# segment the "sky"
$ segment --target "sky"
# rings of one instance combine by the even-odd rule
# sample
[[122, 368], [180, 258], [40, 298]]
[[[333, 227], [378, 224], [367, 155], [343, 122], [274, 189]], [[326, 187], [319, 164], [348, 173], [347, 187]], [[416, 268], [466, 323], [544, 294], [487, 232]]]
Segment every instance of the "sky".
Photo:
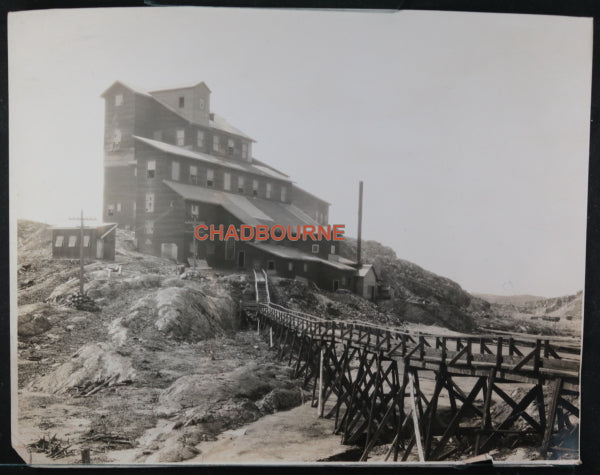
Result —
[[212, 91], [210, 108], [256, 140], [252, 155], [289, 174], [299, 186], [331, 202], [330, 223], [346, 225], [346, 236], [356, 236], [358, 183], [364, 181], [363, 239], [374, 239], [394, 249], [398, 256], [458, 282], [467, 291], [505, 295], [528, 294], [551, 297], [573, 293], [584, 288], [585, 246], [592, 48], [592, 19], [529, 15], [406, 11], [398, 12], [316, 11], [177, 7], [173, 8], [50, 10], [9, 14], [9, 112], [11, 216], [55, 224], [80, 213], [100, 219], [102, 205], [104, 104], [99, 95], [118, 79], [147, 91], [206, 82]]

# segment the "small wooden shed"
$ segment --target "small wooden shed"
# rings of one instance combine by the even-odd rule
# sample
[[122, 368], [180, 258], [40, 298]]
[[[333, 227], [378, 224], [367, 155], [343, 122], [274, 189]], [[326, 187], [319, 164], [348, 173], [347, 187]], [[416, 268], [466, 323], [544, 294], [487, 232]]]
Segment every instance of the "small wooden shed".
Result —
[[60, 226], [51, 227], [52, 233], [52, 257], [58, 259], [79, 259], [81, 246], [83, 244], [83, 253], [85, 259], [115, 260], [116, 234], [117, 223], [104, 223], [96, 226], [84, 226], [83, 231], [83, 243], [81, 241], [81, 226]]

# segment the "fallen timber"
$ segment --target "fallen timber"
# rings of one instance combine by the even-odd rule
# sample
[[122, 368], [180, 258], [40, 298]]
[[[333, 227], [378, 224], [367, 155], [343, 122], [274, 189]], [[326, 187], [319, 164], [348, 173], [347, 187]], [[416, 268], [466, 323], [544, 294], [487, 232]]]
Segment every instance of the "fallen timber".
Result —
[[[580, 346], [568, 339], [559, 337], [511, 336], [496, 333], [478, 334], [439, 334], [402, 331], [358, 321], [327, 319], [282, 307], [270, 301], [267, 272], [254, 273], [256, 301], [244, 305], [247, 317], [256, 324], [257, 332], [269, 335], [270, 345], [277, 350], [277, 357], [294, 367], [296, 377], [303, 378], [304, 387], [312, 386], [312, 401], [320, 416], [334, 419], [334, 433], [341, 434], [343, 443], [365, 447], [359, 460], [365, 461], [378, 442], [391, 444], [385, 459], [406, 461], [415, 450], [420, 461], [441, 461], [468, 453], [475, 455], [486, 453], [505, 437], [535, 437], [542, 455], [577, 453], [572, 447], [562, 446], [559, 434], [567, 433], [574, 437], [577, 431], [579, 385]], [[494, 399], [505, 402], [508, 408], [499, 421], [494, 420], [491, 409]], [[516, 396], [509, 394], [516, 384], [521, 389]], [[440, 403], [442, 399], [450, 406], [442, 413]], [[433, 379], [433, 389], [422, 383], [426, 379]], [[536, 410], [525, 412], [533, 404]], [[520, 418], [524, 423], [519, 426], [515, 424]]]

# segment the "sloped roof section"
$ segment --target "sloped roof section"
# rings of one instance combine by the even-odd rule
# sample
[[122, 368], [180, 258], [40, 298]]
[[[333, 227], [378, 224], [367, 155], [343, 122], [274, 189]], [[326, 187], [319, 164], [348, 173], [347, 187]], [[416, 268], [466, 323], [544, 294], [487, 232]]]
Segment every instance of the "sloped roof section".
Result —
[[329, 261], [307, 253], [302, 252], [295, 248], [279, 245], [267, 243], [247, 242], [247, 244], [270, 254], [283, 258], [303, 261], [308, 262], [316, 262], [333, 267], [340, 270], [355, 271], [355, 268], [333, 261]]
[[243, 223], [252, 225], [263, 224], [270, 226], [277, 224], [282, 226], [317, 225], [310, 217], [303, 218], [297, 214], [290, 212], [291, 205], [257, 198], [249, 198], [245, 196], [206, 188], [200, 186], [180, 183], [167, 180], [162, 180], [166, 185], [179, 195], [186, 200], [219, 205]]
[[255, 140], [250, 137], [240, 130], [229, 123], [228, 121], [214, 112], [209, 122], [210, 127], [220, 130], [224, 132], [236, 135], [241, 136], [251, 141], [255, 142]]
[[[235, 170], [242, 171], [268, 177], [273, 178], [272, 174], [266, 173], [257, 167], [245, 162], [240, 162], [218, 158], [214, 156], [200, 152], [189, 150], [185, 148], [159, 141], [138, 136], [132, 136], [137, 140], [163, 152], [175, 155], [193, 159]], [[277, 178], [291, 183], [291, 179], [281, 176]]]

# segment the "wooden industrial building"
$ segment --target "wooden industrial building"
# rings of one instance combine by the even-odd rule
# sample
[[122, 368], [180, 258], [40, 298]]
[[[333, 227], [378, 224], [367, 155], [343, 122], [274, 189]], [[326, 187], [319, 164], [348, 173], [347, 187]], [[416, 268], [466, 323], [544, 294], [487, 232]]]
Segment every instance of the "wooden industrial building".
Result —
[[140, 251], [186, 263], [192, 257], [205, 260], [210, 267], [237, 270], [265, 269], [283, 276], [305, 278], [328, 290], [355, 289], [356, 265], [341, 263], [337, 257], [336, 241], [305, 242], [289, 240], [263, 242], [199, 241], [194, 238], [194, 229], [197, 224], [234, 226], [247, 225], [328, 225], [330, 203], [296, 186], [289, 176], [254, 157], [252, 151], [254, 140], [210, 110], [210, 89], [202, 82], [194, 86], [148, 93], [116, 80], [102, 95], [105, 105], [103, 219], [135, 232], [135, 242]]
[[92, 259], [115, 260], [116, 232], [117, 224], [113, 223], [105, 223], [95, 226], [84, 226], [83, 231], [83, 242], [81, 239], [81, 227], [76, 225], [70, 226], [55, 226], [50, 228], [52, 232], [52, 254], [53, 258], [72, 259], [79, 259], [82, 242], [83, 244], [83, 255], [84, 259]]

